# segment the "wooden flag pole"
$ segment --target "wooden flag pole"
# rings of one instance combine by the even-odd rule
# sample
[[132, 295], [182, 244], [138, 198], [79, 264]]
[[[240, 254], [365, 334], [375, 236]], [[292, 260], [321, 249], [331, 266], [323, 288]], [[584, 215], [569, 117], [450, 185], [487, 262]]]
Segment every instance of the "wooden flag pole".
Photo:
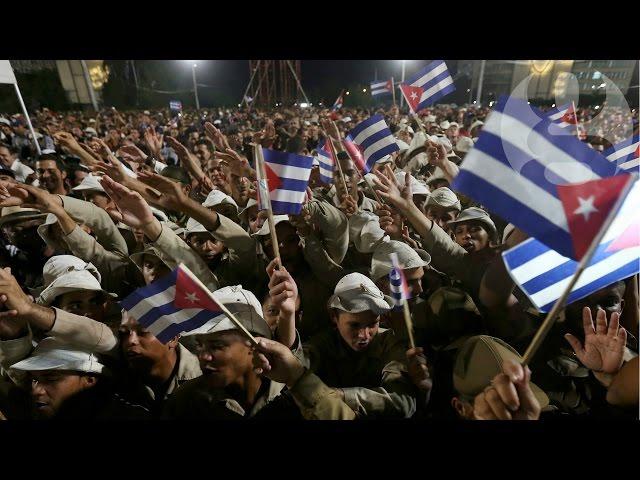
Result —
[[566, 300], [579, 279], [581, 275], [592, 259], [596, 251], [599, 244], [611, 225], [617, 214], [628, 193], [633, 186], [636, 180], [632, 174], [622, 190], [617, 200], [599, 231], [592, 241], [588, 249], [580, 261], [574, 274], [571, 280], [546, 317], [543, 323], [536, 333], [531, 343], [527, 349], [523, 357], [522, 365], [528, 365], [539, 348], [553, 325], [560, 310], [564, 307]]
[[392, 87], [392, 91], [393, 105], [396, 106], [396, 102], [395, 87], [394, 79], [395, 78], [391, 77]]
[[575, 104], [575, 103], [572, 99], [572, 106], [574, 113], [575, 119], [576, 121], [575, 126], [576, 134], [579, 141], [580, 137], [578, 126], [578, 119], [577, 112]]
[[403, 308], [404, 318], [409, 338], [409, 345], [411, 349], [415, 349], [416, 346], [414, 337], [413, 326], [410, 311], [407, 299], [403, 299]]
[[180, 262], [179, 266], [186, 275], [203, 290], [210, 300], [214, 302], [232, 322], [247, 338], [254, 346], [258, 346], [258, 341], [256, 339], [228, 309], [217, 299], [213, 295], [210, 291], [187, 266]]
[[[278, 265], [281, 265], [279, 247], [274, 218], [268, 186], [268, 179], [266, 173], [262, 151], [262, 148], [260, 144], [255, 144], [254, 149], [256, 168], [259, 172], [260, 177], [258, 181], [263, 181], [266, 187], [266, 198], [263, 200], [267, 207], [268, 222], [274, 255], [277, 260]], [[260, 186], [258, 186], [258, 192], [260, 192]]]
[[[380, 205], [385, 205], [385, 203], [382, 199], [378, 194], [374, 188], [356, 166], [356, 171], [358, 174], [361, 180], [363, 180], [373, 194]], [[355, 163], [348, 150], [345, 147], [345, 150], [349, 156], [351, 160], [355, 167]]]
[[332, 155], [338, 168], [339, 177], [345, 192], [347, 195], [351, 196], [351, 195], [347, 187], [344, 175], [340, 161], [337, 156], [337, 154], [333, 140], [329, 135], [325, 132], [326, 137], [329, 143]]

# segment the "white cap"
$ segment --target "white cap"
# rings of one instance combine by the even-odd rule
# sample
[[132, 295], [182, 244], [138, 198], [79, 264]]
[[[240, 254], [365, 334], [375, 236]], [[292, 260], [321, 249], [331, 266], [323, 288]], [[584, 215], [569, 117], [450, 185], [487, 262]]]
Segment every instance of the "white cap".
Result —
[[439, 124], [440, 128], [444, 130], [448, 129], [450, 126], [450, 122], [446, 120], [445, 120]]
[[476, 127], [484, 125], [484, 122], [477, 120], [471, 124], [469, 131], [471, 131]]
[[433, 115], [429, 115], [424, 118], [424, 120], [425, 122], [432, 123], [436, 122], [436, 117]]
[[471, 149], [473, 148], [474, 144], [473, 140], [469, 137], [465, 136], [460, 136], [457, 141], [455, 148], [455, 150], [459, 151], [460, 152], [467, 152]]
[[430, 264], [431, 257], [425, 250], [420, 250], [420, 253], [405, 243], [400, 241], [390, 240], [379, 245], [373, 253], [371, 265], [371, 279], [377, 280], [389, 274], [393, 268], [390, 256], [392, 252], [397, 254], [399, 263], [404, 270], [413, 268], [426, 267]]
[[57, 278], [72, 271], [80, 271], [84, 270], [88, 271], [96, 278], [98, 282], [101, 282], [101, 275], [96, 266], [72, 255], [56, 255], [47, 260], [43, 267], [43, 286], [46, 288]]
[[347, 117], [342, 118], [342, 121], [346, 123], [352, 121], [351, 117], [347, 116]]
[[[263, 236], [271, 234], [269, 228], [269, 223], [265, 221], [260, 230], [252, 235], [255, 236]], [[274, 215], [274, 225], [276, 226], [282, 222], [290, 222], [288, 215]]]
[[88, 127], [84, 129], [85, 134], [86, 133], [89, 133], [95, 136], [97, 136], [98, 135], [96, 130], [94, 129], [96, 128]]
[[103, 290], [97, 278], [88, 270], [72, 270], [57, 277], [42, 291], [37, 299], [37, 303], [41, 305], [48, 306], [59, 296], [66, 293], [78, 291], [99, 291], [111, 297], [116, 297], [116, 295]]
[[11, 126], [11, 122], [7, 119], [3, 117], [0, 117], [0, 124], [4, 124], [8, 126]]
[[335, 288], [334, 293], [329, 300], [329, 307], [352, 313], [357, 313], [367, 311], [372, 311], [378, 315], [388, 312], [392, 309], [392, 302], [390, 298], [385, 296], [370, 278], [360, 273], [355, 272], [344, 276], [337, 284]]
[[222, 123], [223, 122], [219, 119], [217, 119], [213, 121], [214, 126], [215, 125], [218, 125]]
[[[242, 285], [229, 286], [218, 289], [213, 294], [217, 302], [225, 306], [248, 331], [254, 334], [268, 338], [271, 338], [271, 330], [262, 315], [262, 306], [254, 294], [250, 291], [242, 289]], [[207, 334], [236, 329], [238, 327], [224, 314], [216, 317], [197, 329], [181, 334], [184, 336]]]
[[184, 229], [185, 236], [195, 233], [210, 233], [203, 225], [193, 218], [189, 218], [187, 221], [185, 231]]
[[239, 215], [241, 215], [248, 211], [251, 207], [258, 205], [258, 203], [256, 199], [252, 198], [250, 198], [247, 202], [246, 206], [240, 210]]
[[79, 347], [65, 343], [53, 337], [46, 337], [36, 347], [31, 356], [23, 360], [12, 365], [11, 368], [16, 370], [29, 371], [59, 370], [76, 371], [92, 373], [102, 373], [105, 367], [98, 360], [94, 352], [81, 349]]
[[392, 159], [391, 155], [385, 155], [376, 161], [375, 164], [382, 164], [393, 163], [393, 157]]
[[56, 154], [56, 151], [53, 149], [45, 149], [41, 151], [42, 155], [51, 154]]
[[[429, 195], [429, 189], [424, 183], [419, 181], [414, 177], [410, 174], [410, 183], [412, 190], [412, 195]], [[405, 185], [405, 176], [407, 173], [403, 171], [399, 171], [395, 173], [396, 181], [401, 185]]]
[[398, 146], [400, 151], [408, 150], [410, 148], [409, 144], [408, 144], [402, 140], [396, 139], [396, 143]]
[[236, 213], [238, 210], [238, 206], [236, 202], [230, 196], [219, 190], [214, 190], [210, 191], [202, 206], [209, 208], [223, 203], [227, 203], [233, 205], [236, 209]]
[[502, 243], [504, 244], [509, 236], [512, 234], [515, 229], [515, 227], [513, 224], [509, 223], [504, 229], [502, 239]]
[[102, 187], [100, 182], [99, 177], [92, 174], [87, 174], [89, 175], [85, 176], [80, 184], [72, 189], [74, 191], [85, 191], [90, 190], [102, 192], [105, 192], [104, 188]]
[[459, 124], [456, 122], [450, 122], [449, 127], [449, 128], [452, 127], [459, 127]]

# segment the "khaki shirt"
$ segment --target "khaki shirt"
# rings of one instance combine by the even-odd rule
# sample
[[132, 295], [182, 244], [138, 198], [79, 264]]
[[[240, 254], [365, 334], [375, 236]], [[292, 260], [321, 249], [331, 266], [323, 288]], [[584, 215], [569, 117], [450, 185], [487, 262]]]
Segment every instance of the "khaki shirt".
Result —
[[300, 418], [316, 420], [350, 420], [355, 418], [355, 413], [340, 398], [334, 390], [328, 387], [312, 372], [307, 371], [291, 389], [286, 389], [285, 385], [265, 379], [256, 399], [250, 410], [245, 410], [239, 402], [229, 396], [224, 389], [208, 387], [206, 375], [187, 383], [177, 390], [173, 396], [167, 401], [163, 416], [170, 419], [233, 419], [258, 417], [263, 418]]
[[360, 417], [410, 418], [415, 412], [417, 405], [416, 397], [418, 393], [408, 376], [406, 364], [406, 348], [401, 340], [396, 337], [392, 330], [379, 331], [365, 352], [355, 352], [343, 341], [338, 331], [333, 329], [313, 337], [304, 345], [306, 365], [328, 385], [335, 388], [341, 388], [344, 392], [344, 402]]

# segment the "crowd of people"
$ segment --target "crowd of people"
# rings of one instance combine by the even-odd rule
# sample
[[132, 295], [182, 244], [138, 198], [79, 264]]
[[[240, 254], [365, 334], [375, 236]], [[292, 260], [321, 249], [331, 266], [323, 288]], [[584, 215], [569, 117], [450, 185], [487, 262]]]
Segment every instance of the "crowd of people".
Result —
[[[4, 114], [0, 122], [0, 419], [180, 419], [295, 418], [314, 419], [417, 418], [533, 420], [563, 416], [611, 418], [638, 418], [638, 277], [627, 278], [566, 306], [532, 362], [523, 367], [522, 355], [544, 319], [509, 277], [500, 253], [528, 238], [525, 233], [449, 187], [481, 132], [490, 107], [437, 105], [414, 117], [392, 105], [375, 109], [298, 107], [228, 109], [74, 112], [37, 111], [31, 119], [42, 154], [37, 153], [24, 116]], [[180, 264], [185, 264], [259, 342], [252, 345], [235, 323], [224, 317], [162, 342], [117, 302], [171, 273]], [[332, 138], [340, 165], [332, 182], [323, 182], [316, 158], [300, 215], [274, 215], [279, 249], [274, 249], [267, 214], [257, 202], [254, 145], [317, 158], [319, 141]], [[350, 130], [375, 113], [383, 114], [400, 150], [377, 161], [369, 174], [361, 175], [342, 142]], [[396, 254], [408, 284], [411, 332], [390, 291], [391, 254]], [[602, 134], [582, 138], [598, 151], [611, 145]], [[578, 120], [588, 121], [596, 112], [586, 108], [578, 110]]]

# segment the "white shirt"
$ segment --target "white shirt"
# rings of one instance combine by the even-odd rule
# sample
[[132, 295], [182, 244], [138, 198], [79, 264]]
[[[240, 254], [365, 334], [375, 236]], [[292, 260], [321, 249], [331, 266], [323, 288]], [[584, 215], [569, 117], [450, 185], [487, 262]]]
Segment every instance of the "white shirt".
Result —
[[13, 164], [12, 164], [10, 168], [15, 174], [15, 180], [21, 183], [25, 183], [28, 176], [34, 173], [34, 170], [27, 166], [21, 163], [20, 160], [15, 160]]

